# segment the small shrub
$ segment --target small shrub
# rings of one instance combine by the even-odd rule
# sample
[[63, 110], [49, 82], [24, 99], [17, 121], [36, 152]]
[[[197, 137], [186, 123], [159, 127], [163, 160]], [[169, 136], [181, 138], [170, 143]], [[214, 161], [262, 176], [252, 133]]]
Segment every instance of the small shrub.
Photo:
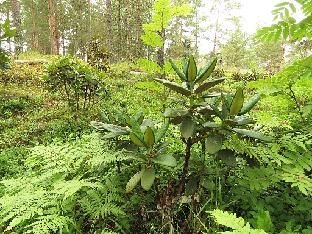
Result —
[[59, 58], [52, 63], [47, 66], [46, 70], [46, 74], [44, 77], [44, 81], [50, 91], [55, 92], [59, 92], [64, 100], [66, 100], [70, 108], [75, 111], [83, 110], [89, 109], [94, 103], [96, 97], [102, 95], [106, 93], [103, 83], [104, 73], [99, 72], [88, 64], [81, 60], [80, 59], [68, 56]]

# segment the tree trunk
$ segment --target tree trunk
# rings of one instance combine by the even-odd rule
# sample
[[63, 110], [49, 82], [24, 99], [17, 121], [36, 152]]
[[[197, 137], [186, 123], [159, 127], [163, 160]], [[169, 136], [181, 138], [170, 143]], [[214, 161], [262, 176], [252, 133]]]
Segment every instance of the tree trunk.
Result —
[[34, 0], [32, 0], [31, 5], [32, 20], [32, 24], [31, 43], [31, 49], [37, 51], [39, 50], [39, 44], [38, 35], [38, 31], [36, 22], [37, 18], [37, 8], [36, 4]]
[[11, 0], [11, 6], [13, 17], [13, 24], [16, 29], [16, 34], [14, 37], [15, 50], [15, 54], [18, 54], [23, 51], [22, 50], [21, 25], [21, 6], [19, 0]]
[[50, 33], [51, 52], [51, 54], [59, 54], [59, 48], [58, 35], [58, 31], [56, 17], [55, 4], [55, 0], [48, 0], [49, 21]]
[[112, 52], [113, 34], [112, 27], [112, 4], [111, 0], [106, 0], [106, 14], [107, 32], [107, 45], [109, 52]]
[[118, 17], [117, 22], [118, 34], [118, 38], [117, 42], [118, 52], [116, 58], [117, 59], [119, 60], [121, 58], [122, 52], [122, 35], [121, 26], [122, 28], [121, 23], [122, 25], [121, 11], [122, 1], [120, 0], [118, 0]]

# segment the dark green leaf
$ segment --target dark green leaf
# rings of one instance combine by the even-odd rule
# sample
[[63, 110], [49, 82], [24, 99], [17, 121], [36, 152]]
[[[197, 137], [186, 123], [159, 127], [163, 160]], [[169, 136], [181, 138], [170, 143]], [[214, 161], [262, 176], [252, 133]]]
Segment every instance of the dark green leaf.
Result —
[[187, 81], [185, 74], [182, 74], [184, 73], [180, 71], [178, 67], [174, 64], [174, 63], [170, 58], [169, 62], [170, 62], [172, 67], [178, 76], [180, 77], [181, 81]]
[[254, 123], [256, 122], [252, 119], [247, 117], [241, 116], [236, 116], [233, 120], [233, 122], [237, 125], [245, 125]]
[[167, 81], [167, 80], [155, 78], [156, 81], [161, 83], [172, 90], [185, 96], [190, 96], [191, 94], [192, 93], [188, 90], [177, 84], [173, 82]]
[[217, 63], [217, 58], [216, 58], [204, 69], [203, 70], [198, 76], [195, 81], [195, 83], [199, 83], [203, 81], [209, 77], [212, 73], [214, 70]]
[[155, 136], [153, 131], [151, 127], [147, 127], [147, 128], [144, 135], [144, 139], [145, 143], [149, 146], [152, 146], [155, 142]]
[[175, 109], [167, 108], [164, 113], [164, 116], [167, 118], [173, 118], [181, 116], [184, 116], [188, 114], [188, 110], [182, 109]]
[[215, 114], [215, 111], [209, 106], [204, 106], [196, 108], [196, 110], [197, 112], [202, 114], [206, 116], [210, 116]]
[[184, 138], [187, 139], [193, 136], [195, 128], [195, 124], [192, 119], [191, 117], [185, 117], [182, 122], [180, 128], [181, 133]]
[[222, 126], [222, 124], [220, 124], [213, 122], [207, 122], [203, 124], [203, 127], [214, 128], [221, 128]]
[[185, 76], [188, 82], [189, 79], [188, 78], [188, 73], [189, 63], [189, 59], [187, 59], [184, 63], [183, 69]]
[[244, 102], [244, 98], [243, 89], [241, 86], [240, 88], [238, 88], [234, 97], [232, 101], [232, 103], [230, 109], [230, 115], [233, 116], [237, 115], [240, 111], [242, 107]]
[[232, 128], [234, 129], [232, 130], [239, 134], [247, 136], [253, 138], [261, 140], [267, 142], [272, 142], [273, 140], [273, 138], [269, 136], [267, 136], [259, 132], [254, 131], [245, 129]]
[[261, 95], [259, 94], [255, 94], [252, 98], [251, 97], [245, 105], [243, 105], [243, 106], [241, 110], [240, 109], [240, 114], [245, 114], [249, 112], [259, 101], [261, 99]]
[[141, 185], [144, 190], [149, 190], [153, 184], [155, 179], [155, 171], [153, 167], [149, 168], [148, 168], [143, 171], [141, 178]]
[[190, 55], [189, 59], [188, 74], [187, 72], [188, 76], [188, 81], [192, 83], [195, 79], [197, 74], [197, 68], [196, 63], [194, 57], [195, 56]]
[[116, 133], [125, 134], [129, 133], [129, 128], [125, 127], [117, 126], [119, 125], [107, 124], [101, 122], [93, 121], [91, 122], [91, 126], [92, 126], [98, 130], [103, 131], [103, 130], [112, 132]]
[[133, 132], [130, 133], [130, 138], [133, 143], [139, 146], [145, 146], [145, 145], [144, 141]]
[[153, 160], [153, 161], [158, 164], [171, 167], [175, 167], [177, 164], [176, 159], [170, 154], [162, 154], [158, 156]]
[[206, 151], [210, 154], [214, 154], [221, 150], [223, 141], [222, 136], [218, 135], [209, 135], [206, 139], [205, 143], [206, 149]]
[[195, 91], [196, 94], [202, 93], [202, 92], [206, 91], [206, 90], [211, 88], [221, 83], [226, 79], [222, 78], [219, 78], [221, 79], [217, 79], [215, 80], [209, 81], [199, 86]]

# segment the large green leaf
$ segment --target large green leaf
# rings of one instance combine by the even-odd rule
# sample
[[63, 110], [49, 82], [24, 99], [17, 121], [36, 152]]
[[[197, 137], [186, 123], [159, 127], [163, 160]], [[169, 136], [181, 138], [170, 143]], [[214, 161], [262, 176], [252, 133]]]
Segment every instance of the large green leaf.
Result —
[[175, 167], [177, 164], [176, 159], [171, 155], [173, 154], [162, 154], [158, 156], [153, 160], [153, 161], [158, 164], [171, 167]]
[[243, 135], [253, 138], [261, 140], [267, 142], [272, 142], [273, 140], [274, 139], [270, 136], [265, 135], [259, 132], [254, 131], [250, 130], [244, 129], [233, 128], [233, 132], [234, 130], [235, 132], [240, 134]]
[[199, 83], [203, 81], [209, 77], [212, 73], [214, 70], [217, 63], [217, 58], [215, 58], [206, 68], [202, 70], [202, 71], [198, 76], [195, 81], [195, 83]]
[[187, 59], [184, 63], [183, 67], [183, 71], [186, 77], [187, 81], [189, 80], [188, 77], [188, 73], [189, 63], [189, 59]]
[[233, 99], [232, 102], [230, 109], [230, 115], [233, 116], [237, 115], [240, 111], [242, 107], [244, 102], [244, 98], [243, 89], [242, 87], [239, 87], [237, 90]]
[[181, 81], [187, 81], [185, 74], [182, 72], [180, 70], [176, 65], [177, 64], [173, 64], [175, 63], [170, 59], [169, 61], [172, 67], [178, 76], [180, 77]]
[[153, 131], [151, 127], [147, 127], [145, 131], [144, 138], [145, 143], [149, 146], [152, 146], [155, 142], [155, 136]]
[[207, 137], [205, 142], [206, 150], [209, 154], [214, 154], [221, 150], [223, 141], [222, 136], [213, 134]]
[[195, 60], [193, 55], [190, 55], [189, 60], [189, 64], [187, 73], [188, 75], [188, 81], [192, 83], [195, 79], [197, 75], [197, 68]]
[[164, 116], [167, 118], [171, 118], [180, 117], [184, 116], [188, 114], [188, 110], [182, 109], [177, 109], [167, 108], [164, 113]]
[[252, 98], [251, 97], [245, 105], [244, 104], [240, 112], [240, 114], [245, 114], [249, 112], [259, 101], [261, 99], [261, 95], [259, 94], [255, 94]]
[[98, 130], [105, 130], [107, 131], [119, 133], [119, 132], [124, 133], [124, 134], [129, 133], [129, 128], [127, 127], [117, 126], [119, 125], [107, 124], [101, 122], [93, 121], [91, 122], [91, 126], [92, 126]]
[[187, 117], [185, 118], [184, 118], [181, 124], [180, 129], [182, 136], [186, 139], [187, 139], [193, 136], [195, 129], [195, 124], [191, 117]]
[[171, 82], [167, 80], [156, 78], [155, 77], [155, 81], [162, 83], [164, 85], [172, 90], [185, 96], [190, 96], [191, 94], [192, 93], [188, 90], [177, 84], [173, 82]]
[[195, 91], [196, 94], [199, 94], [221, 83], [226, 79], [222, 78], [219, 78], [221, 79], [217, 79], [210, 81], [209, 81], [199, 86]]
[[235, 123], [233, 124], [240, 125], [244, 125], [256, 123], [255, 122], [253, 119], [243, 116], [236, 116], [232, 121]]
[[221, 128], [222, 126], [222, 124], [221, 123], [211, 122], [207, 122], [201, 125], [204, 127], [213, 128]]
[[141, 172], [138, 172], [132, 176], [130, 180], [128, 182], [126, 186], [126, 193], [127, 193], [131, 192], [134, 188], [139, 182], [141, 179], [143, 172], [144, 171], [139, 171]]
[[139, 146], [145, 146], [145, 145], [144, 141], [133, 132], [130, 133], [130, 138], [133, 143]]
[[141, 185], [144, 190], [149, 190], [153, 184], [155, 179], [155, 171], [153, 167], [149, 168], [146, 168], [143, 172], [141, 178]]
[[215, 114], [215, 111], [209, 106], [203, 106], [196, 108], [196, 110], [197, 112], [207, 116], [210, 116]]

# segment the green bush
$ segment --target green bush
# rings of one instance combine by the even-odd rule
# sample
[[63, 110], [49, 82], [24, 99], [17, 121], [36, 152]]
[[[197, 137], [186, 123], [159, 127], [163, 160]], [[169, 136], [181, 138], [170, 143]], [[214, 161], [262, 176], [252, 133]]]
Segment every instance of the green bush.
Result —
[[64, 56], [66, 57], [61, 57], [48, 65], [46, 69], [46, 73], [44, 77], [44, 81], [48, 88], [52, 92], [59, 92], [64, 100], [66, 100], [67, 103], [72, 110], [76, 111], [89, 109], [94, 103], [96, 97], [107, 94], [104, 85], [104, 80], [105, 74], [100, 72], [93, 68], [88, 64], [80, 59], [69, 56]]

